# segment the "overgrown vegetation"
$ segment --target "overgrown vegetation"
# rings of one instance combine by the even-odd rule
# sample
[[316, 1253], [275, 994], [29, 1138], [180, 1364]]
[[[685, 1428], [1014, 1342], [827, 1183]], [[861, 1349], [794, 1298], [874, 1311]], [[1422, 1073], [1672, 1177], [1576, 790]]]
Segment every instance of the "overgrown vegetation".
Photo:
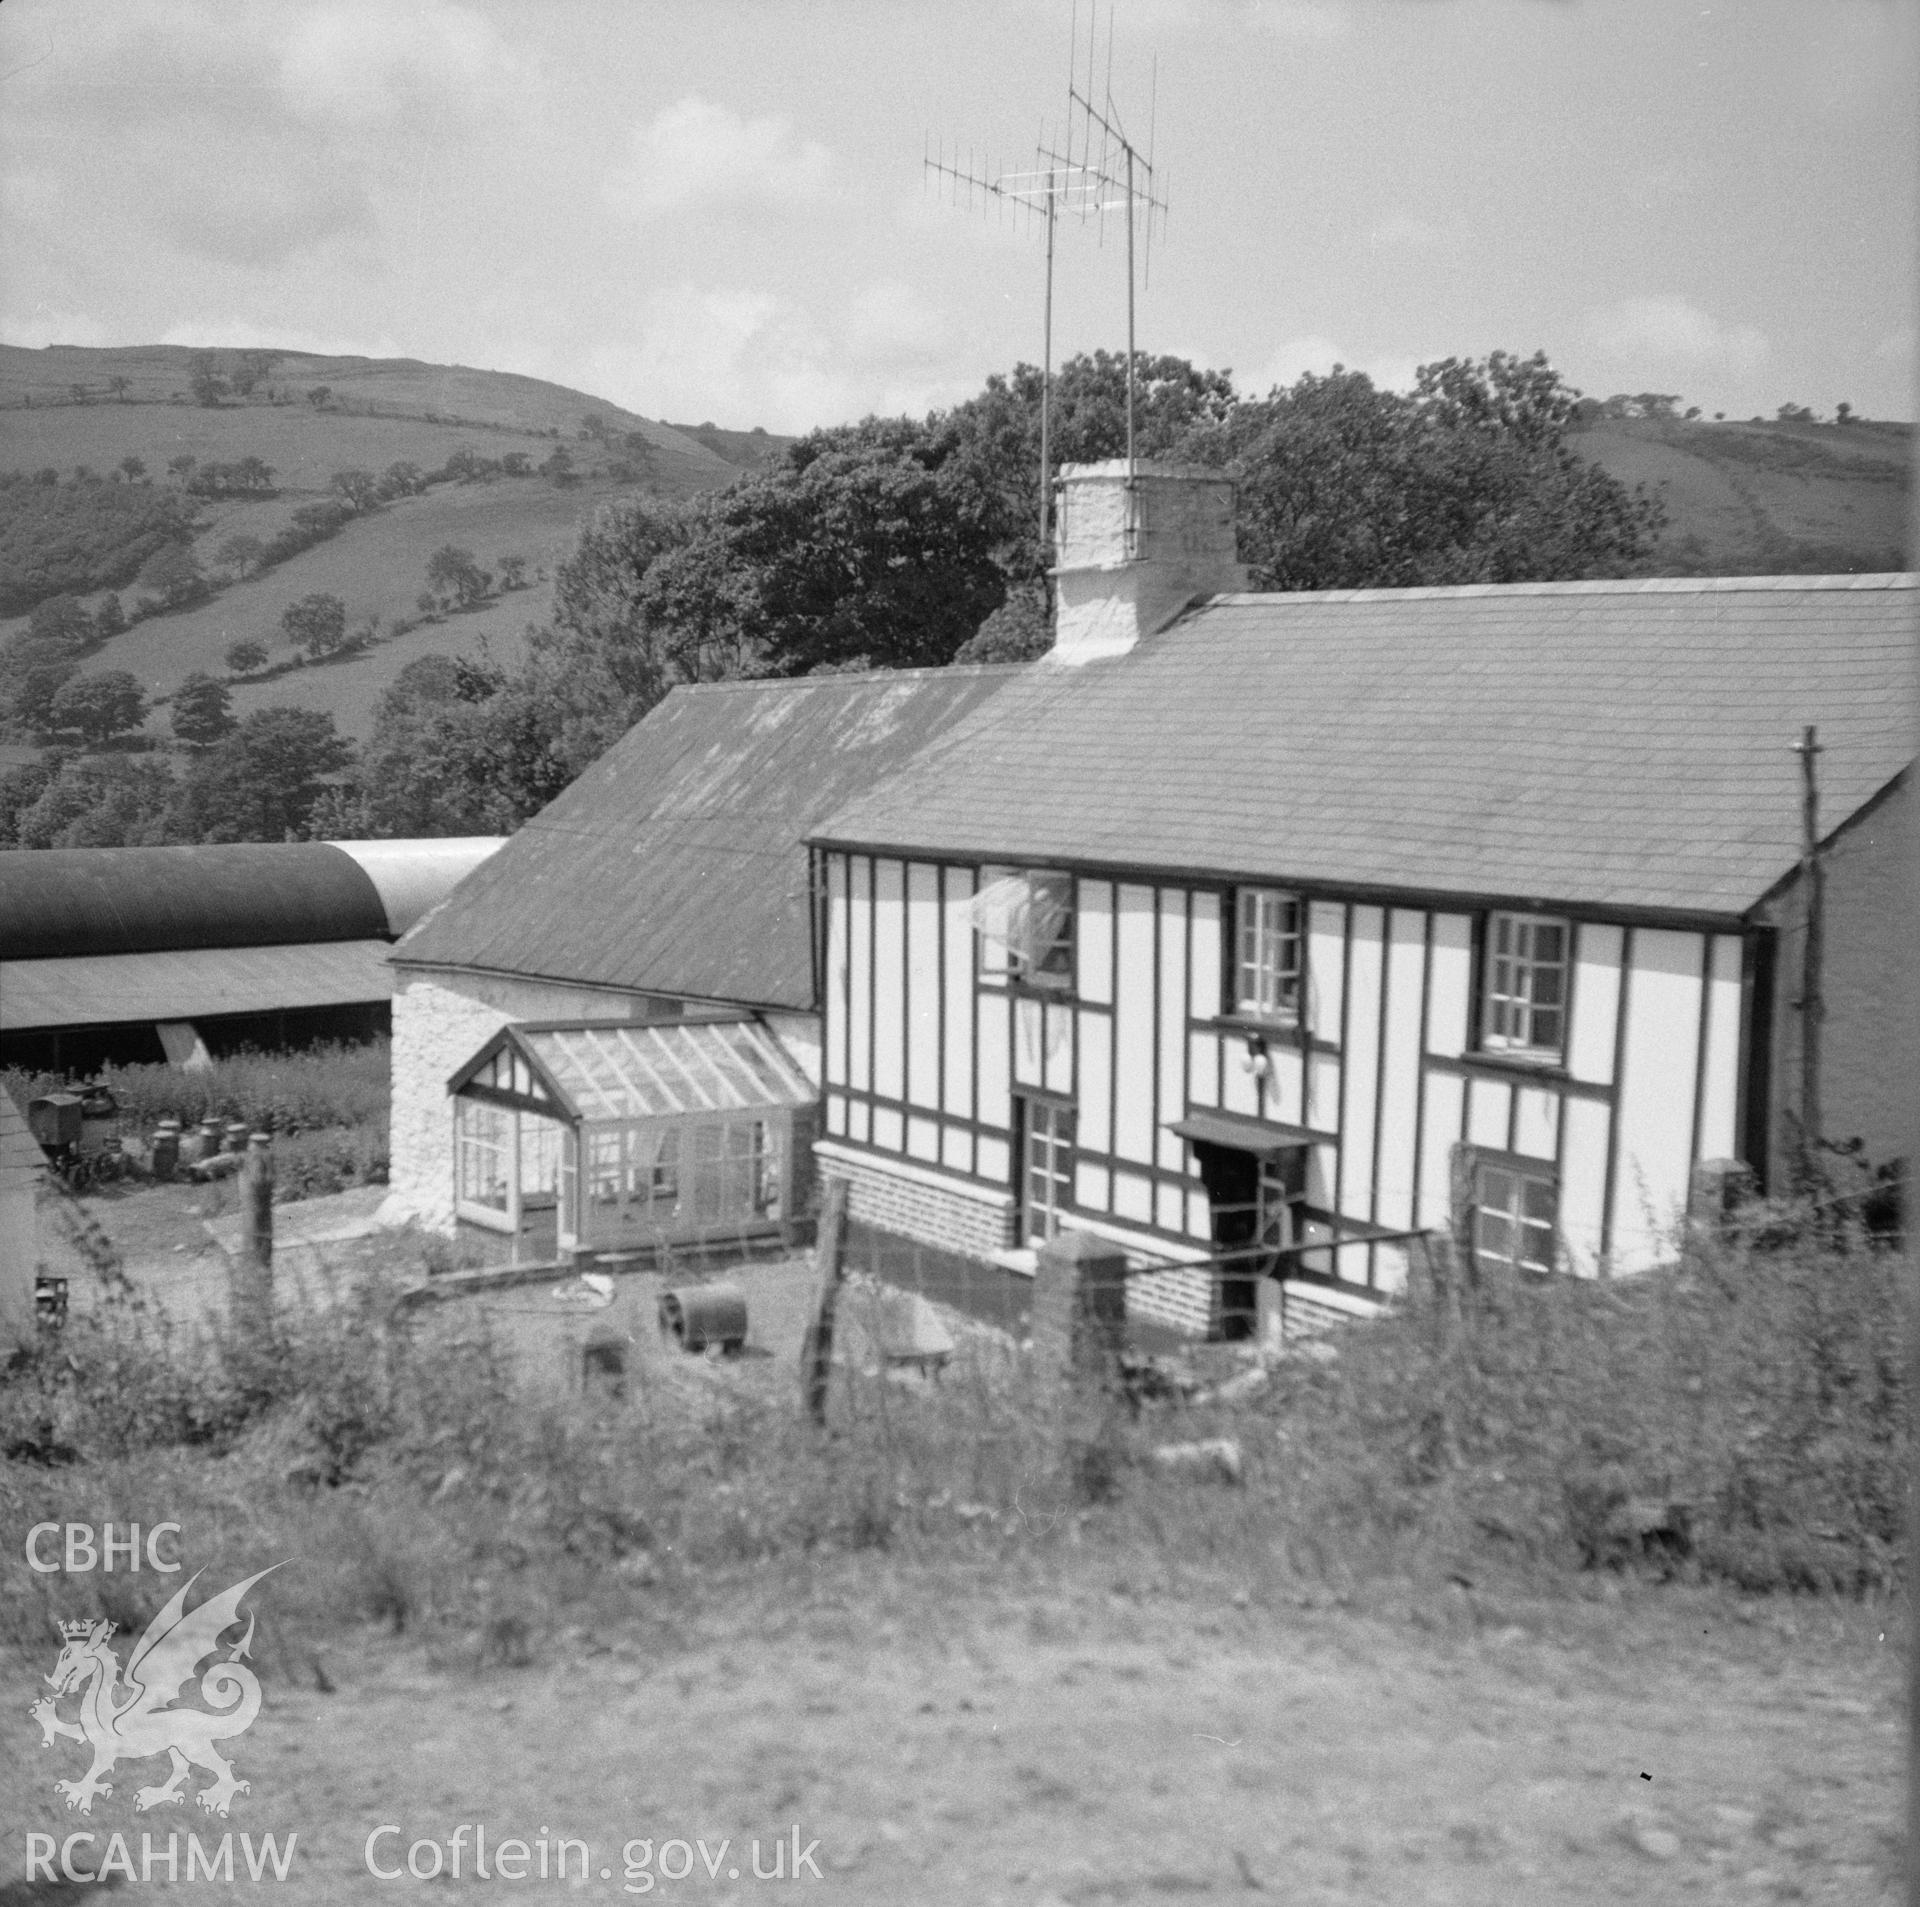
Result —
[[130, 583], [157, 552], [186, 543], [192, 536], [191, 509], [176, 495], [148, 484], [78, 476], [63, 482], [50, 470], [34, 474], [0, 474], [0, 615], [19, 615], [54, 595], [118, 588]]
[[[300, 1555], [299, 1607], [316, 1624], [353, 1616], [474, 1634], [648, 1589], [685, 1597], [724, 1573], [870, 1549], [993, 1566], [1101, 1547], [1124, 1575], [1223, 1565], [1274, 1598], [1381, 1577], [1566, 1587], [1583, 1568], [1630, 1568], [1718, 1581], [1744, 1592], [1890, 1593], [1902, 1575], [1902, 1502], [1910, 1462], [1897, 1259], [1854, 1241], [1692, 1248], [1677, 1269], [1620, 1282], [1418, 1283], [1396, 1316], [1331, 1339], [1332, 1355], [1295, 1354], [1244, 1401], [1138, 1404], [1046, 1393], [1029, 1357], [985, 1332], [967, 1338], [951, 1370], [924, 1388], [837, 1372], [830, 1430], [802, 1432], [796, 1386], [651, 1379], [620, 1399], [537, 1386], [460, 1303], [405, 1311], [378, 1279], [322, 1309], [289, 1308], [271, 1347], [220, 1336], [189, 1348], [124, 1304], [13, 1367], [0, 1391], [0, 1492], [25, 1520], [119, 1517], [163, 1488], [169, 1514], [226, 1534], [233, 1565]], [[1237, 1441], [1242, 1483], [1201, 1481], [1153, 1461], [1156, 1446], [1211, 1436]], [[46, 1591], [13, 1556], [6, 1609], [21, 1634], [38, 1634]], [[1683, 1515], [1647, 1541], [1631, 1512], [1644, 1499]]]
[[[112, 1089], [120, 1110], [119, 1133], [144, 1140], [165, 1115], [193, 1125], [212, 1116], [274, 1134], [276, 1197], [289, 1201], [386, 1180], [388, 1167], [390, 1044], [385, 1038], [356, 1045], [329, 1044], [292, 1052], [246, 1051], [216, 1059], [206, 1069], [189, 1071], [162, 1064], [109, 1066], [97, 1075]], [[61, 1074], [0, 1068], [0, 1087], [22, 1108], [40, 1094], [69, 1088], [76, 1082]]]

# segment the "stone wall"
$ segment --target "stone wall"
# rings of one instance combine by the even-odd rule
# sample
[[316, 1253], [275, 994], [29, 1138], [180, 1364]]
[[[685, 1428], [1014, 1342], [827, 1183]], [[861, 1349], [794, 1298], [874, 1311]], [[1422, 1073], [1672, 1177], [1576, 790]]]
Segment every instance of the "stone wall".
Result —
[[1011, 1193], [971, 1188], [926, 1170], [871, 1160], [826, 1140], [815, 1147], [820, 1175], [846, 1179], [849, 1187], [848, 1218], [866, 1227], [931, 1245], [985, 1262], [1011, 1245], [1014, 1213]]
[[490, 976], [402, 970], [393, 1003], [390, 1196], [382, 1208], [383, 1219], [394, 1224], [411, 1218], [427, 1229], [449, 1235], [453, 1233], [453, 1115], [446, 1082], [504, 1024], [539, 1020], [602, 1019], [624, 1022], [635, 1017], [636, 996]]

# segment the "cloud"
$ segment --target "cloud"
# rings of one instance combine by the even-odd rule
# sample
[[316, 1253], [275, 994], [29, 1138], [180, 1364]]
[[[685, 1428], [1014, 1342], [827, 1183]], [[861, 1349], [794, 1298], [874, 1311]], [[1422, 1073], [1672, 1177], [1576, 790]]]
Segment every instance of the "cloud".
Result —
[[527, 64], [511, 53], [490, 19], [451, 0], [410, 0], [403, 7], [386, 0], [336, 0], [335, 4], [303, 7], [295, 14], [278, 59], [279, 80], [288, 104], [301, 116], [362, 125], [402, 119], [429, 103], [433, 111], [492, 112], [511, 104], [526, 91]]
[[954, 378], [948, 362], [947, 322], [911, 288], [890, 279], [857, 286], [838, 304], [823, 309], [804, 301], [754, 288], [701, 288], [682, 282], [649, 299], [634, 343], [600, 349], [566, 377], [644, 415], [704, 419], [796, 432], [870, 413], [919, 415], [973, 393], [978, 380]]
[[1278, 37], [1294, 41], [1327, 42], [1345, 37], [1352, 28], [1352, 18], [1345, 9], [1322, 0], [1257, 0], [1251, 15], [1259, 26]]
[[747, 120], [728, 108], [691, 95], [670, 106], [633, 132], [629, 162], [606, 180], [602, 194], [611, 209], [642, 219], [690, 207], [805, 201], [822, 197], [832, 179], [833, 161], [825, 145], [796, 137], [786, 116], [773, 115]]
[[1392, 213], [1378, 220], [1367, 229], [1366, 238], [1371, 247], [1383, 250], [1434, 250], [1458, 243], [1458, 234], [1448, 228], [1406, 213]]
[[1630, 377], [1657, 376], [1668, 371], [1707, 369], [1751, 376], [1769, 358], [1770, 346], [1765, 334], [1751, 325], [1725, 324], [1682, 295], [1658, 295], [1626, 299], [1588, 312], [1582, 326], [1588, 346], [1611, 368]]
[[41, 302], [25, 313], [0, 313], [0, 343], [23, 348], [38, 349], [54, 344], [102, 346], [115, 342], [99, 319], [92, 315], [59, 310]]

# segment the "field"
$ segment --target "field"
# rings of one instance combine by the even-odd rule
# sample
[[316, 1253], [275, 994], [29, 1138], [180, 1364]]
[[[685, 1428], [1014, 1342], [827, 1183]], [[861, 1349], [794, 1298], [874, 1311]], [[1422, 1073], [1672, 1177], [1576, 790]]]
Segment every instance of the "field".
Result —
[[[139, 456], [157, 481], [175, 456], [230, 463], [254, 455], [273, 468], [276, 498], [207, 500], [200, 505], [194, 552], [210, 573], [219, 547], [236, 534], [270, 539], [342, 469], [382, 471], [399, 460], [436, 470], [461, 449], [494, 460], [519, 450], [537, 464], [564, 444], [583, 480], [565, 490], [540, 477], [438, 486], [349, 523], [337, 536], [189, 610], [147, 620], [93, 653], [87, 669], [127, 668], [151, 696], [165, 696], [192, 670], [225, 675], [224, 648], [244, 635], [266, 641], [276, 663], [290, 658], [278, 625], [285, 605], [317, 590], [342, 597], [350, 625], [415, 617], [429, 555], [448, 542], [470, 549], [485, 567], [507, 552], [526, 557], [534, 585], [325, 666], [234, 686], [235, 713], [278, 703], [330, 711], [344, 734], [365, 740], [379, 696], [404, 664], [420, 655], [488, 653], [505, 665], [517, 659], [525, 626], [550, 614], [552, 566], [569, 550], [576, 525], [597, 503], [630, 487], [604, 471], [612, 451], [580, 434], [589, 415], [617, 438], [636, 431], [646, 441], [645, 484], [660, 495], [683, 496], [733, 480], [741, 466], [677, 430], [539, 380], [451, 367], [283, 356], [251, 399], [202, 408], [188, 398], [190, 352], [169, 348], [110, 350], [0, 348], [0, 469], [114, 470], [126, 456]], [[748, 462], [774, 441], [748, 432], [707, 432], [712, 441]], [[169, 734], [165, 708], [149, 717], [149, 734]], [[316, 410], [305, 393], [325, 384], [328, 407]], [[23, 618], [0, 622], [0, 640], [26, 625]], [[129, 380], [123, 396], [107, 394], [111, 376]], [[74, 383], [89, 392], [89, 402], [73, 401]], [[294, 401], [267, 402], [268, 390]]]
[[1828, 426], [1796, 423], [1683, 423], [1624, 419], [1605, 421], [1570, 438], [1572, 448], [1630, 486], [1644, 483], [1665, 502], [1671, 518], [1655, 568], [1658, 573], [1767, 574], [1782, 570], [1902, 568], [1907, 526], [1912, 431], [1905, 425]]

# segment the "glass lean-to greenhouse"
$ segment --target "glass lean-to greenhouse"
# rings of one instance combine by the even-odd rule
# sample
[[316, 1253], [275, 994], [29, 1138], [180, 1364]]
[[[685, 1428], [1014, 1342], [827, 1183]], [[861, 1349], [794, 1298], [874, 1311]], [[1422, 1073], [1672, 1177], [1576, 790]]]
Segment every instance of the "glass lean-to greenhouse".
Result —
[[501, 1028], [453, 1078], [455, 1206], [461, 1225], [512, 1238], [515, 1258], [622, 1253], [668, 1245], [781, 1234], [800, 1216], [795, 1167], [811, 1138], [812, 1084], [762, 1025], [743, 1019], [700, 1023], [521, 1025]]

